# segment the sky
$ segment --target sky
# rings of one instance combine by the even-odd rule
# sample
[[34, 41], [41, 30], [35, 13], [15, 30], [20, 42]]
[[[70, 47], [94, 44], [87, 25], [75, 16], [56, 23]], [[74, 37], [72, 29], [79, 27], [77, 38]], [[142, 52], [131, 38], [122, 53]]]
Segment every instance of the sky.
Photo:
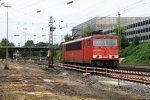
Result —
[[[4, 6], [4, 5], [8, 5], [12, 7], [8, 9], [8, 40], [12, 42], [17, 46], [21, 46], [24, 45], [25, 41], [32, 39], [35, 43], [40, 42], [48, 42], [49, 26], [50, 16], [53, 16], [54, 21], [55, 19], [54, 26], [57, 28], [54, 32], [54, 43], [60, 43], [61, 41], [61, 37], [65, 35], [66, 34], [71, 34], [71, 28], [81, 23], [98, 16], [103, 17], [107, 16], [108, 17], [117, 17], [118, 12], [122, 13], [121, 14], [121, 17], [148, 17], [150, 14], [149, 10], [150, 8], [150, 0], [73, 0], [72, 4], [67, 5], [68, 0], [0, 0], [0, 35], [0, 40], [7, 37], [7, 10]], [[41, 11], [38, 14], [37, 11]], [[5, 4], [1, 5], [3, 2]], [[15, 35], [20, 35], [18, 36], [13, 36]], [[59, 28], [62, 27], [62, 29]]]

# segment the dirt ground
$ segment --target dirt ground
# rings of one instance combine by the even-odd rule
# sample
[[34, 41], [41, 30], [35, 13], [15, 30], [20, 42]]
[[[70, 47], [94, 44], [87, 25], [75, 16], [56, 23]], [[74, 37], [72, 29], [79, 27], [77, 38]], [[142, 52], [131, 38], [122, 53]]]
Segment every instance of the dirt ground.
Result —
[[145, 99], [141, 96], [135, 95], [130, 93], [125, 89], [121, 88], [117, 86], [106, 85], [100, 84], [96, 85], [93, 83], [84, 79], [85, 78], [81, 76], [75, 77], [66, 73], [64, 69], [59, 68], [49, 69], [49, 70], [44, 66], [40, 66], [35, 64], [19, 63], [13, 62], [9, 63], [10, 70], [4, 70], [4, 65], [1, 61], [0, 63], [0, 100], [141, 100]]

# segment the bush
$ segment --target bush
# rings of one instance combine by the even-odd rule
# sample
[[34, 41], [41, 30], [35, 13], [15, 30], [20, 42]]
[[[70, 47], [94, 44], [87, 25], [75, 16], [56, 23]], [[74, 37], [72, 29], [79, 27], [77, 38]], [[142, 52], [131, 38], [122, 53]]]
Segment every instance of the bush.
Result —
[[62, 51], [57, 51], [55, 56], [54, 57], [54, 61], [58, 60], [61, 61], [62, 55]]

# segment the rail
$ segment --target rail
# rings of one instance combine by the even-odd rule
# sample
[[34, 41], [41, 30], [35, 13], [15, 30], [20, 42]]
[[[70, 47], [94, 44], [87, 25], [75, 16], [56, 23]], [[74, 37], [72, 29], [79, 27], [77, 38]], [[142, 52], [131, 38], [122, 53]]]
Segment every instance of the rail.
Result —
[[124, 80], [136, 82], [144, 84], [146, 84], [150, 85], [150, 73], [144, 72], [131, 71], [121, 70], [117, 70], [105, 68], [91, 67], [87, 67], [74, 65], [66, 64], [57, 63], [56, 65], [55, 63], [56, 66], [68, 69], [75, 70], [83, 72], [91, 73], [95, 74], [106, 75], [104, 76], [115, 78], [119, 80]]

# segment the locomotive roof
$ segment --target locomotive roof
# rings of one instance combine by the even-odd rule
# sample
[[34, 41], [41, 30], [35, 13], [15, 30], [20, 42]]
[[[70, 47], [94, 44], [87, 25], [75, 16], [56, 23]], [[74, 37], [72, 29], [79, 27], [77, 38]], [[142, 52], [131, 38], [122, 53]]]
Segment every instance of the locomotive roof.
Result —
[[76, 42], [79, 41], [86, 39], [93, 38], [91, 37], [96, 38], [100, 37], [109, 38], [117, 38], [119, 36], [109, 35], [94, 35], [96, 36], [91, 36], [85, 37], [78, 39], [73, 40], [66, 42], [62, 43], [65, 44]]

